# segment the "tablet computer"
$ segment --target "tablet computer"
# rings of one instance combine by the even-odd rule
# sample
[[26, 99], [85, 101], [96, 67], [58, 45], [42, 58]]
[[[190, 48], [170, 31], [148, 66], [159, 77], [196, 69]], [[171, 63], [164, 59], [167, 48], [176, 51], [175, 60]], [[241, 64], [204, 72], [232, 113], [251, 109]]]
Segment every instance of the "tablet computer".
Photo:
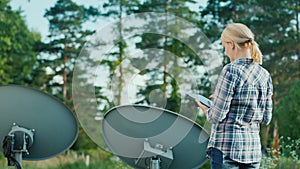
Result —
[[200, 101], [202, 104], [208, 107], [211, 107], [212, 103], [212, 101], [205, 97], [201, 95], [197, 94], [188, 94], [188, 96], [189, 96]]

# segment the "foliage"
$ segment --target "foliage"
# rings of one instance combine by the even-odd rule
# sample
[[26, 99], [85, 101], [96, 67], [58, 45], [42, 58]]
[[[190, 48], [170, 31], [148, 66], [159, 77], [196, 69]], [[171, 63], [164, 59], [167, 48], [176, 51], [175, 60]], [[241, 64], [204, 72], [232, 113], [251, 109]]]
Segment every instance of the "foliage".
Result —
[[[43, 57], [39, 60], [44, 64], [40, 65], [45, 68], [48, 67], [54, 72], [48, 73], [46, 77], [47, 81], [45, 82], [44, 86], [46, 86], [45, 90], [60, 98], [71, 107], [71, 103], [72, 97], [70, 92], [71, 88], [72, 75], [72, 71], [74, 67], [75, 59], [78, 55], [87, 37], [93, 33], [93, 31], [83, 29], [83, 24], [93, 17], [98, 16], [99, 13], [97, 9], [92, 7], [87, 8], [82, 5], [78, 5], [71, 0], [58, 0], [55, 5], [48, 10], [47, 9], [44, 17], [48, 19], [49, 23], [49, 27], [50, 33], [48, 36], [50, 41], [39, 46], [41, 51], [49, 54], [49, 57]], [[55, 80], [55, 77], [62, 79], [60, 80]]]
[[83, 130], [80, 125], [80, 131], [79, 129], [78, 137], [75, 144], [72, 147], [73, 150], [77, 150], [79, 152], [85, 152], [85, 150], [92, 149], [96, 149], [97, 147], [96, 143], [94, 143], [84, 130]]
[[[109, 0], [103, 3], [104, 12], [100, 14], [105, 17], [113, 18], [117, 25], [113, 29], [113, 37], [114, 37], [113, 41], [115, 41], [116, 49], [111, 51], [105, 56], [101, 62], [102, 66], [106, 66], [109, 70], [109, 77], [112, 81], [113, 76], [116, 75], [117, 80], [114, 80], [116, 84], [111, 86], [115, 92], [114, 93], [114, 97], [115, 101], [113, 102], [117, 105], [120, 105], [122, 101], [123, 95], [122, 91], [124, 87], [124, 71], [126, 71], [123, 66], [125, 58], [125, 50], [127, 46], [126, 42], [124, 39], [123, 35], [126, 30], [124, 28], [124, 16], [127, 14], [131, 14], [139, 4], [139, 0]], [[105, 87], [100, 88], [105, 90]]]
[[[72, 73], [77, 56], [78, 56], [83, 45], [88, 36], [95, 32], [83, 28], [83, 24], [99, 15], [98, 9], [91, 7], [85, 7], [82, 5], [78, 5], [71, 0], [58, 0], [54, 6], [47, 9], [44, 16], [49, 22], [49, 26], [50, 34], [48, 35], [49, 41], [40, 45], [40, 50], [44, 53], [46, 53], [46, 57], [40, 57], [40, 67], [51, 69], [52, 73], [46, 73], [44, 77], [44, 85], [43, 83], [44, 90], [59, 98], [68, 106], [73, 110], [74, 110], [72, 102], [73, 100], [71, 92], [72, 86]], [[83, 132], [82, 128], [80, 128], [79, 138], [82, 142], [81, 146], [91, 147], [95, 147], [95, 144], [90, 141]], [[73, 148], [78, 148], [78, 141]], [[87, 77], [81, 79], [85, 82]], [[80, 71], [85, 71], [84, 69]]]
[[[112, 168], [127, 169], [131, 169], [131, 167], [130, 167], [124, 163], [118, 158], [109, 153], [99, 149], [90, 149], [83, 153], [83, 152], [68, 151], [67, 153], [59, 155], [59, 156], [45, 160], [41, 161], [23, 161], [23, 168], [30, 169], [108, 169]], [[5, 160], [2, 158], [0, 158], [0, 168], [6, 168], [4, 169], [12, 168], [16, 168], [14, 167], [8, 167]], [[88, 155], [90, 157], [89, 164], [86, 164]]]
[[[283, 137], [283, 135], [280, 139], [280, 150], [269, 149], [267, 150], [267, 154], [264, 154], [261, 164], [261, 168], [266, 169], [276, 168], [277, 169], [283, 169], [287, 168], [292, 169], [296, 169], [300, 167], [300, 148], [299, 150], [300, 144], [300, 138], [296, 139], [292, 139], [289, 137]], [[278, 151], [280, 155], [279, 158], [273, 155]]]
[[36, 58], [37, 53], [35, 47], [36, 43], [40, 41], [40, 36], [38, 33], [30, 31], [27, 26], [22, 15], [21, 10], [17, 11], [13, 11], [8, 3], [10, 1], [1, 1], [0, 6], [0, 69], [0, 82], [2, 85], [9, 84], [13, 84], [26, 85], [30, 84], [33, 85], [35, 68], [36, 64], [37, 56]]
[[[141, 89], [137, 94], [140, 99], [137, 103], [149, 104], [155, 106], [161, 107], [176, 112], [180, 112], [183, 101], [184, 94], [181, 90], [180, 85], [184, 82], [191, 86], [192, 90], [197, 90], [202, 87], [203, 83], [197, 83], [196, 85], [192, 85], [190, 77], [186, 77], [184, 73], [188, 70], [198, 72], [194, 70], [195, 67], [203, 65], [203, 61], [199, 57], [202, 53], [202, 51], [197, 51], [197, 53], [181, 40], [176, 38], [184, 36], [184, 31], [196, 29], [190, 25], [183, 24], [179, 19], [186, 19], [188, 22], [201, 27], [202, 22], [198, 20], [199, 14], [188, 6], [197, 3], [193, 0], [185, 1], [178, 0], [170, 1], [166, 1], [148, 0], [140, 5], [138, 12], [162, 12], [166, 17], [158, 17], [154, 20], [151, 20], [146, 26], [150, 33], [145, 33], [141, 35], [141, 41], [136, 43], [136, 47], [141, 50], [152, 49], [154, 50], [144, 53], [144, 58], [135, 58], [134, 66], [139, 64], [135, 62], [145, 63], [154, 62], [158, 65], [153, 69], [142, 70], [138, 75], [145, 76], [149, 79], [146, 84], [146, 87]], [[206, 45], [201, 36], [196, 32], [189, 37], [189, 39], [184, 39], [193, 44]], [[149, 15], [144, 17], [156, 17]], [[161, 32], [156, 34], [150, 32]], [[202, 74], [198, 76], [203, 77]], [[205, 81], [203, 78], [201, 82]]]
[[286, 137], [290, 137], [293, 139], [298, 139], [300, 136], [300, 131], [294, 128], [297, 126], [295, 125], [299, 123], [300, 119], [300, 106], [299, 102], [300, 94], [300, 82], [299, 80], [288, 84], [285, 88], [286, 92], [282, 97], [281, 102], [274, 111], [275, 117], [280, 118], [279, 122], [278, 120], [279, 125], [280, 135]]

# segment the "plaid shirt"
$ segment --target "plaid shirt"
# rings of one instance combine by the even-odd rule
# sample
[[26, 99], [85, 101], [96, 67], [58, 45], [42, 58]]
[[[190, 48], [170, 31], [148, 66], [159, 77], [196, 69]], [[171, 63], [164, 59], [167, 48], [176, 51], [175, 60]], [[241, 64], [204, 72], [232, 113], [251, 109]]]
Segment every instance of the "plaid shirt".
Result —
[[231, 159], [241, 163], [246, 163], [259, 162], [261, 159], [261, 146], [259, 133], [260, 129], [260, 124], [269, 124], [272, 117], [272, 99], [273, 89], [271, 77], [267, 71], [258, 64], [253, 62], [253, 59], [245, 58], [241, 58], [225, 66], [222, 71], [215, 91], [213, 105], [207, 111], [207, 120], [213, 124], [211, 130], [211, 136], [209, 141], [208, 148], [213, 147], [218, 149]]

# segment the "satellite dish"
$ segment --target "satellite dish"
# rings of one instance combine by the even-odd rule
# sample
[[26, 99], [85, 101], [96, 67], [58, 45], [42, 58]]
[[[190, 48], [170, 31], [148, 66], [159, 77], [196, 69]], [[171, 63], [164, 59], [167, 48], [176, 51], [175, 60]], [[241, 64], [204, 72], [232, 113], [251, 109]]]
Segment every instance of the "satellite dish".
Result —
[[181, 115], [168, 110], [154, 107], [139, 105], [123, 105], [111, 109], [104, 115], [104, 119], [102, 125], [102, 130], [105, 141], [111, 151], [126, 163], [135, 168], [140, 169], [150, 168], [151, 169], [179, 169], [186, 168], [191, 169], [200, 167], [207, 161], [206, 152], [209, 136], [207, 132], [200, 126], [189, 119]]
[[61, 102], [53, 97], [37, 90], [30, 88], [14, 85], [10, 85], [6, 86], [0, 86], [0, 140], [3, 140], [3, 144], [0, 148], [8, 159], [8, 165], [14, 165], [18, 168], [21, 168], [22, 159], [29, 160], [41, 160], [53, 157], [58, 155], [70, 148], [77, 138], [78, 126], [76, 119], [72, 112]]

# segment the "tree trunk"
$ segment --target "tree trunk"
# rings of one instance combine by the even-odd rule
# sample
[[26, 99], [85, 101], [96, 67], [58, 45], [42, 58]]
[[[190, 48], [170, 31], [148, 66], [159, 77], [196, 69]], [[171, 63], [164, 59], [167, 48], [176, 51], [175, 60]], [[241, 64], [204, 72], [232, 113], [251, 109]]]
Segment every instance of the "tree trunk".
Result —
[[164, 65], [163, 80], [163, 98], [167, 98], [167, 70], [168, 72], [167, 64], [168, 60], [167, 56], [167, 52], [166, 53], [165, 51], [167, 51], [168, 46], [168, 36], [167, 38], [168, 30], [168, 9], [169, 11], [168, 6], [168, 0], [165, 0], [165, 27], [166, 25], [165, 30], [165, 34], [164, 38], [165, 36], [164, 45]]
[[123, 56], [123, 38], [122, 31], [123, 27], [122, 22], [122, 11], [123, 13], [122, 4], [122, 0], [120, 0], [119, 9], [119, 35], [120, 33], [119, 42], [119, 73], [120, 74], [119, 77], [118, 94], [119, 94], [118, 97], [117, 104], [120, 105], [121, 103], [122, 97], [123, 81], [123, 70], [122, 66]]
[[275, 158], [274, 163], [277, 164], [278, 164], [279, 154], [279, 145], [280, 141], [279, 136], [279, 130], [278, 121], [276, 120], [274, 124], [273, 139], [273, 148], [274, 152], [273, 154]]
[[[299, 28], [300, 30], [300, 27], [299, 18], [300, 20], [299, 15], [299, 11], [300, 1], [299, 1], [297, 2], [296, 3], [296, 9], [295, 13], [296, 17], [296, 29], [298, 34], [297, 39], [299, 43], [300, 39], [300, 33], [298, 32], [300, 32]], [[300, 48], [298, 48], [298, 61], [299, 63], [300, 52]]]
[[63, 96], [64, 102], [67, 98], [67, 69], [66, 71], [67, 63], [67, 56], [66, 52], [67, 48], [66, 42], [64, 46], [63, 61]]

